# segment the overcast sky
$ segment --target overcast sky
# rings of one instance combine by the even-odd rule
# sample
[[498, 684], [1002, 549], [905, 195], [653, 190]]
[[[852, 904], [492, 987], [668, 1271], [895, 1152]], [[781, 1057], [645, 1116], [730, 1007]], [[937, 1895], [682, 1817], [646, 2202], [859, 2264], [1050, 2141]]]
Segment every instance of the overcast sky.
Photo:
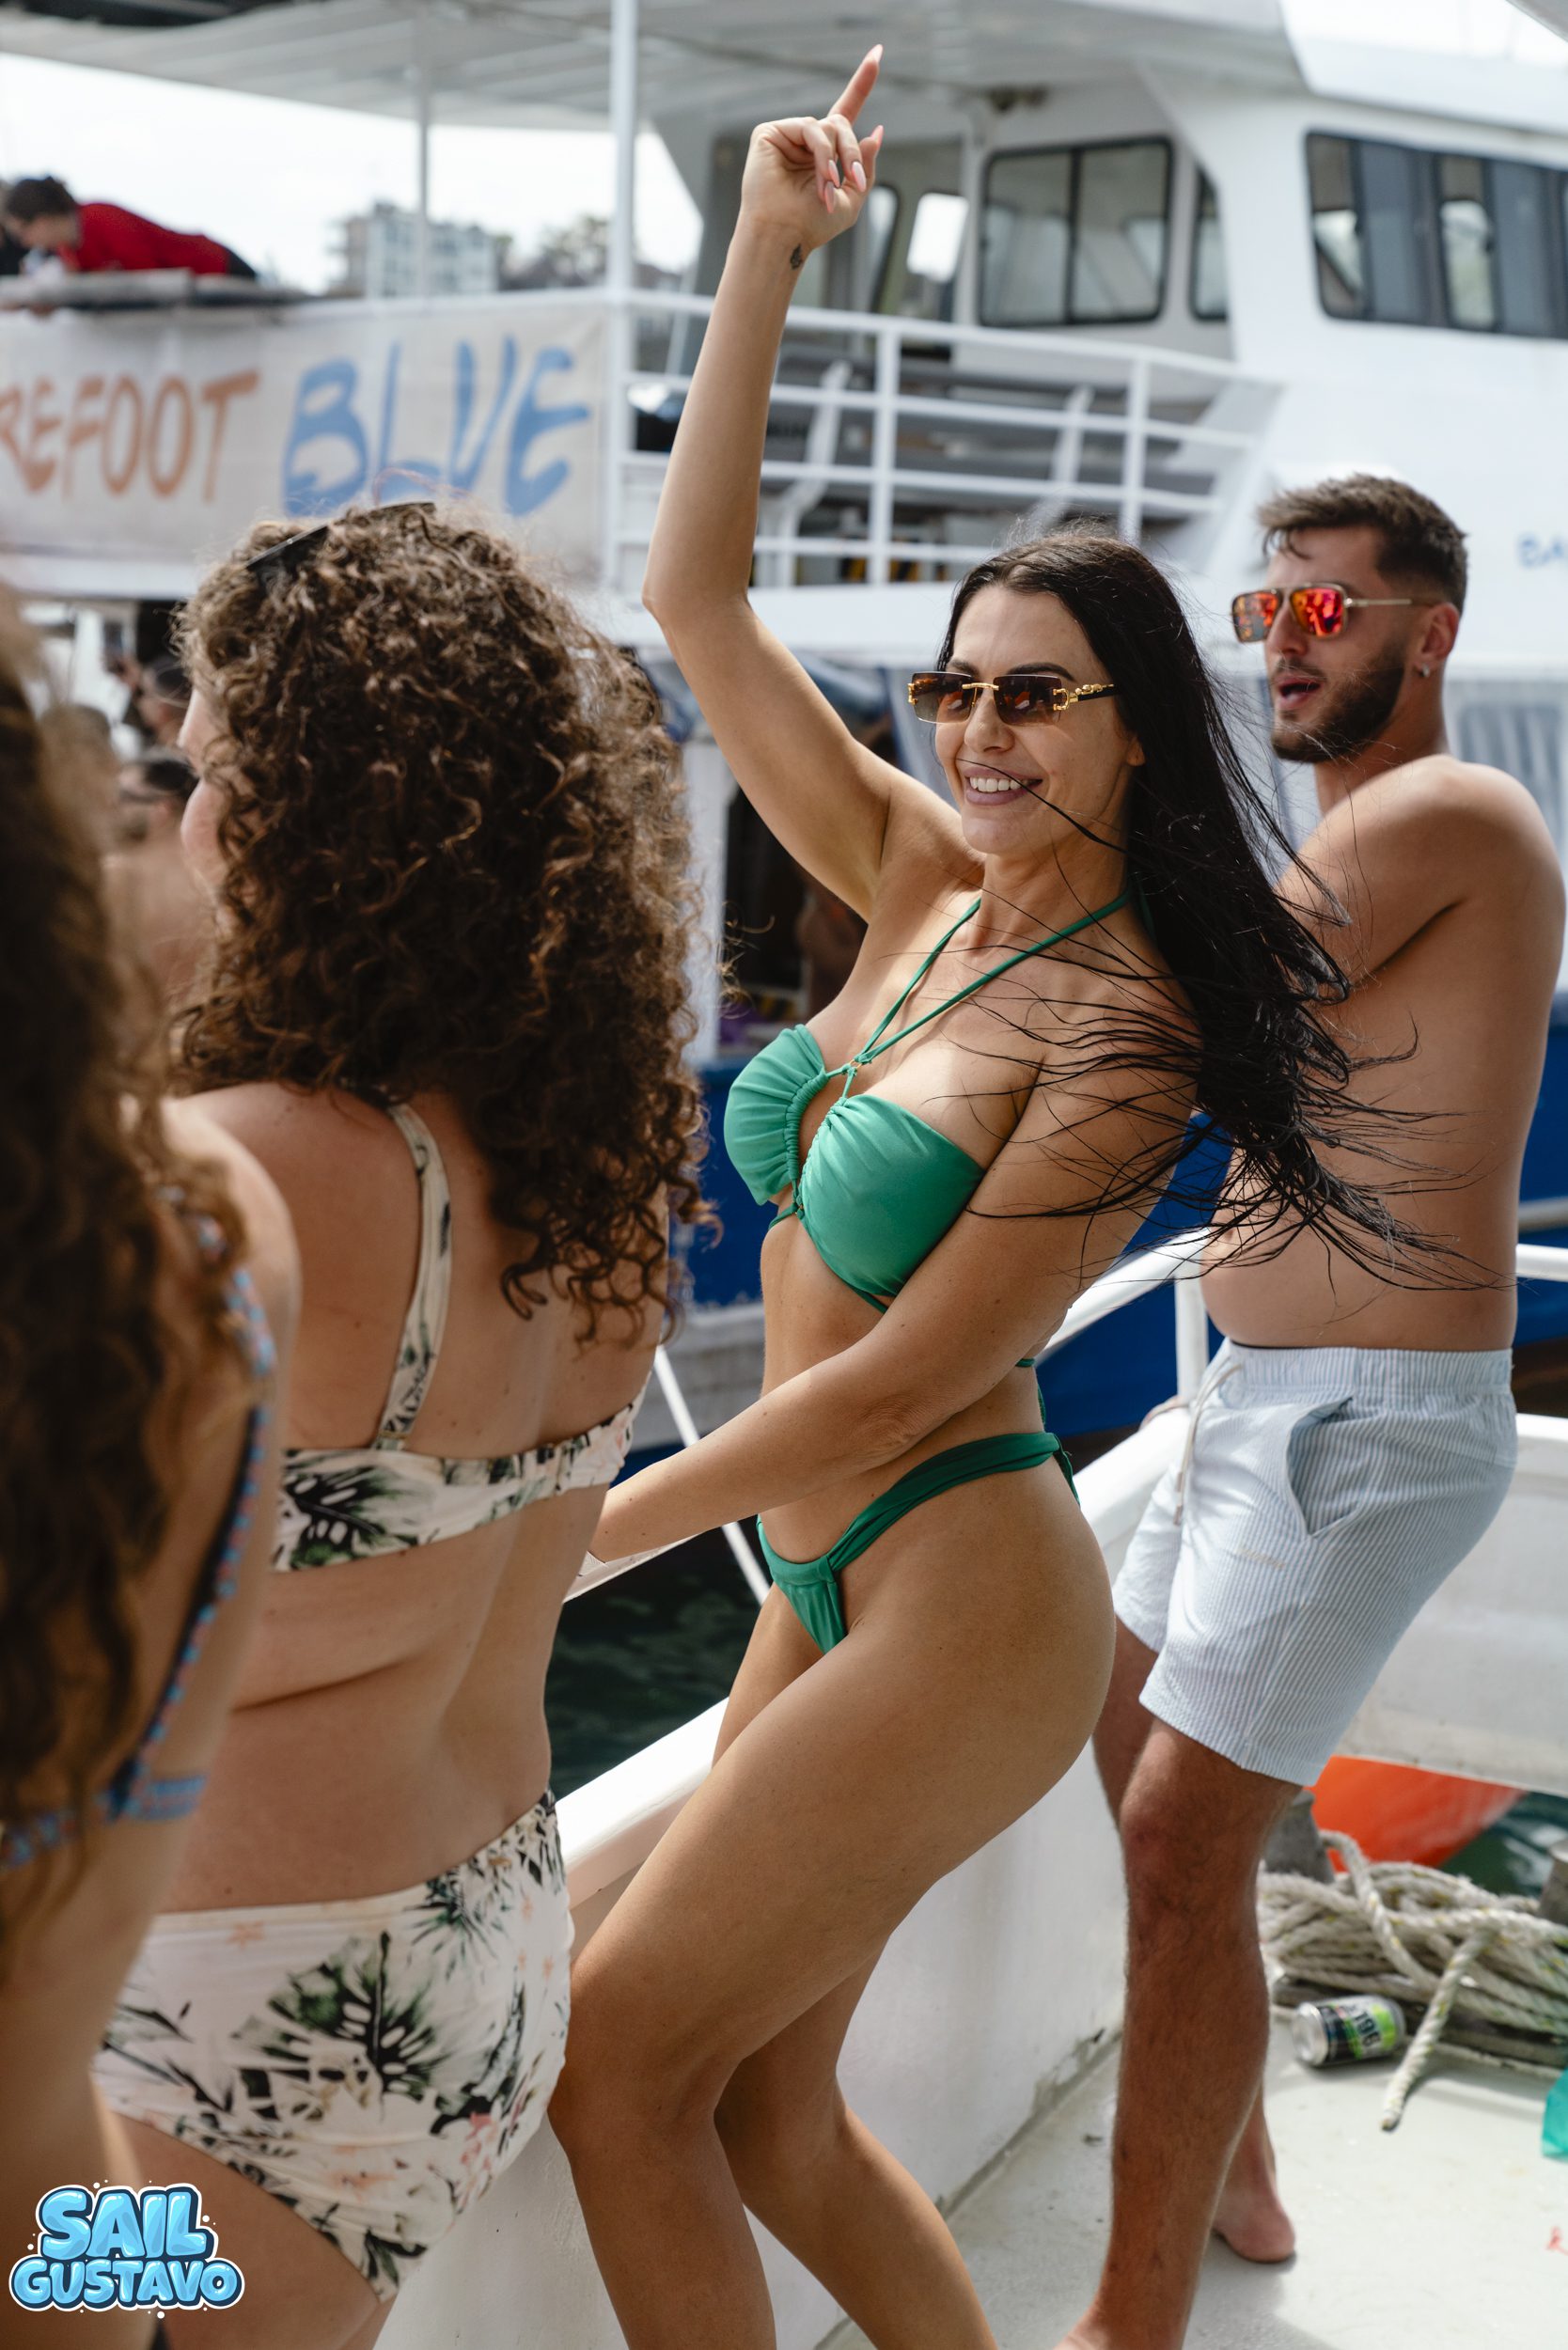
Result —
[[1466, 53], [1562, 63], [1568, 55], [1568, 44], [1505, 0], [1283, 0], [1284, 13], [1298, 33], [1334, 39], [1356, 39], [1380, 44], [1457, 50]]
[[[371, 117], [0, 55], [0, 178], [53, 171], [83, 196], [113, 197], [176, 227], [202, 227], [290, 282], [315, 289], [332, 276], [333, 223], [380, 198], [412, 206], [416, 193], [415, 141], [409, 125]], [[542, 229], [611, 206], [611, 153], [607, 136], [585, 133], [436, 129], [431, 149], [431, 212], [512, 233], [525, 252]], [[1566, 62], [1568, 45], [1527, 21], [1504, 0], [1285, 0], [1286, 12], [1304, 33]], [[649, 258], [680, 269], [694, 250], [698, 216], [660, 141], [647, 134], [639, 149], [638, 243]]]
[[[0, 55], [0, 179], [53, 172], [83, 197], [113, 198], [172, 227], [205, 230], [291, 283], [317, 290], [332, 276], [333, 223], [383, 198], [412, 207], [416, 197], [416, 144], [412, 125], [378, 117]], [[431, 138], [431, 213], [513, 233], [523, 250], [533, 249], [541, 228], [611, 209], [613, 161], [608, 134], [436, 128]], [[638, 243], [649, 258], [680, 269], [695, 246], [698, 216], [660, 140], [646, 133], [639, 144]]]

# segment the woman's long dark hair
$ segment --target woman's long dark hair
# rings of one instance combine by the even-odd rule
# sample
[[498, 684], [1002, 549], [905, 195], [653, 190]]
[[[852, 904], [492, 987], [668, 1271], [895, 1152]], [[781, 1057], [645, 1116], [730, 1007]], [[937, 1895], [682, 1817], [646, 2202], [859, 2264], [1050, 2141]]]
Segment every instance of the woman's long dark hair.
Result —
[[[1391, 1251], [1446, 1255], [1440, 1245], [1404, 1230], [1381, 1197], [1325, 1167], [1324, 1150], [1349, 1148], [1401, 1171], [1389, 1139], [1413, 1114], [1370, 1110], [1346, 1092], [1357, 1062], [1319, 1016], [1319, 1007], [1350, 992], [1336, 960], [1288, 910], [1264, 866], [1288, 864], [1293, 849], [1239, 756], [1218, 694], [1172, 587], [1143, 552], [1098, 529], [1069, 527], [1003, 550], [967, 573], [956, 592], [938, 666], [948, 666], [964, 610], [987, 587], [1057, 597], [1080, 627], [1117, 689], [1116, 708], [1145, 756], [1129, 787], [1126, 843], [1130, 881], [1156, 948], [1191, 1009], [1191, 1026], [1145, 1000], [1124, 1019], [1097, 1020], [1084, 1070], [1139, 1070], [1194, 1103], [1200, 1119], [1170, 1121], [1169, 1132], [1119, 1167], [1104, 1167], [1097, 1213], [1143, 1205], [1163, 1189], [1163, 1210], [1246, 1230], [1248, 1256], [1307, 1226], [1359, 1263], [1389, 1276]], [[1215, 1208], [1215, 1126], [1234, 1152], [1225, 1205]], [[1099, 931], [1090, 953], [1119, 953]], [[1082, 1214], [1082, 1201], [1055, 1213]]]
[[[42, 685], [36, 649], [0, 596], [0, 1824], [59, 1805], [86, 1825], [68, 1851], [0, 1877], [0, 1979], [13, 1961], [20, 1927], [71, 1889], [97, 1833], [87, 1798], [133, 1727], [138, 1663], [132, 1589], [158, 1552], [168, 1524], [185, 1407], [195, 1386], [233, 1345], [233, 1318], [225, 1285], [241, 1240], [237, 1214], [215, 1171], [187, 1162], [165, 1136], [160, 1107], [163, 1058], [149, 993], [121, 964], [102, 895], [85, 779], [70, 766], [70, 732], [39, 726], [25, 683]], [[173, 1283], [172, 1197], [206, 1221], [212, 1246]]]

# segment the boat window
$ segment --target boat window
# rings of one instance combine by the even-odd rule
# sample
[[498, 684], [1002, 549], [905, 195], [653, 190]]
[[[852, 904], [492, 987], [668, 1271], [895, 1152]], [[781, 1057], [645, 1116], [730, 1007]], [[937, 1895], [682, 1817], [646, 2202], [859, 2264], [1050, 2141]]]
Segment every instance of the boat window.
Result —
[[1506, 333], [1539, 337], [1563, 334], [1565, 288], [1553, 235], [1551, 177], [1540, 166], [1496, 160], [1488, 164], [1497, 243], [1497, 272], [1501, 331]]
[[1329, 316], [1537, 337], [1568, 335], [1568, 284], [1563, 272], [1568, 219], [1554, 220], [1554, 175], [1537, 164], [1310, 133], [1307, 140], [1309, 181], [1320, 297]]
[[872, 257], [872, 307], [891, 317], [951, 317], [969, 202], [948, 188], [926, 188], [917, 200], [906, 236], [902, 227], [902, 195], [888, 187], [886, 202], [872, 212], [872, 204], [885, 190], [873, 187], [867, 203], [873, 238], [878, 242]]
[[1070, 304], [1072, 317], [1078, 321], [1119, 321], [1156, 317], [1161, 306], [1165, 273], [1170, 149], [1162, 141], [1139, 144], [1082, 149], [1079, 160]]
[[1425, 250], [1429, 215], [1428, 157], [1424, 153], [1381, 142], [1356, 142], [1362, 237], [1365, 250], [1368, 306], [1372, 316], [1381, 321], [1414, 324], [1435, 323], [1434, 291], [1429, 282]]
[[866, 282], [869, 288], [867, 306], [874, 311], [882, 306], [886, 272], [900, 209], [900, 197], [895, 188], [882, 181], [871, 187], [862, 212], [860, 229], [866, 247]]
[[1156, 140], [1031, 151], [995, 157], [986, 171], [980, 316], [986, 324], [1022, 328], [1074, 323], [1132, 322], [1157, 317], [1163, 302], [1168, 231], [1170, 144]]
[[920, 196], [915, 208], [899, 310], [902, 316], [945, 321], [952, 317], [955, 286], [968, 211], [967, 199], [955, 194], [928, 189]]
[[1219, 217], [1217, 191], [1206, 173], [1199, 170], [1189, 282], [1189, 304], [1194, 316], [1201, 320], [1224, 322], [1230, 317], [1224, 248]]
[[982, 227], [980, 321], [993, 325], [1056, 325], [1066, 321], [1072, 209], [1073, 158], [1069, 149], [996, 158], [987, 175]]
[[1485, 163], [1480, 158], [1446, 155], [1438, 158], [1438, 210], [1445, 290], [1450, 322], [1461, 328], [1491, 329], [1497, 323], [1494, 226], [1487, 200]]
[[1326, 312], [1335, 317], [1360, 317], [1366, 314], [1365, 274], [1350, 140], [1313, 133], [1307, 141], [1313, 240], [1315, 244], [1320, 298]]

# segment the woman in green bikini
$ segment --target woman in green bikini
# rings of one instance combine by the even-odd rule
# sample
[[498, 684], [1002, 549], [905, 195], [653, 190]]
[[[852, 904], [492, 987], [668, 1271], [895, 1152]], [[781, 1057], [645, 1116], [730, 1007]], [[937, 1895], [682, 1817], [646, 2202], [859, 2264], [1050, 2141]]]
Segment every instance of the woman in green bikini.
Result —
[[734, 1087], [726, 1143], [754, 1192], [780, 1208], [762, 1252], [768, 1353], [762, 1399], [722, 1429], [613, 1493], [595, 1546], [608, 1558], [657, 1547], [759, 1509], [774, 1581], [729, 1705], [714, 1767], [580, 1960], [567, 2070], [555, 2107], [600, 2264], [631, 2350], [767, 2350], [775, 2332], [747, 2205], [884, 2350], [980, 2350], [994, 2339], [936, 2209], [842, 2103], [835, 2066], [854, 2010], [888, 1934], [929, 1887], [1043, 1796], [1087, 1743], [1107, 1682], [1113, 1626], [1104, 1565], [1042, 1419], [1031, 1359], [1075, 1296], [1120, 1254], [1187, 1152], [1195, 1108], [1224, 1126], [1254, 1187], [1378, 1249], [1387, 1218], [1323, 1167], [1345, 1070], [1310, 1010], [1339, 973], [1281, 908], [1249, 844], [1267, 824], [1248, 797], [1180, 607], [1147, 558], [1106, 537], [1057, 536], [995, 557], [963, 582], [940, 659], [909, 691], [933, 727], [952, 807], [856, 744], [745, 600], [769, 386], [792, 288], [806, 255], [857, 218], [881, 140], [854, 127], [877, 75], [873, 51], [830, 116], [765, 125], [752, 138], [740, 219], [669, 468], [645, 591], [741, 785], [791, 854], [867, 919], [866, 942], [845, 990], [812, 1025], [782, 1034]]

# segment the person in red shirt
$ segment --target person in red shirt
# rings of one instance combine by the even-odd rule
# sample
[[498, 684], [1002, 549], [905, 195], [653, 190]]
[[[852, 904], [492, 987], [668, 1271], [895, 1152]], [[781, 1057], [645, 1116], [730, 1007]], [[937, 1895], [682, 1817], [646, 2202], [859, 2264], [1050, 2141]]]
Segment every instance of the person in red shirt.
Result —
[[77, 202], [63, 182], [50, 177], [19, 180], [4, 197], [5, 224], [13, 236], [31, 250], [54, 253], [70, 271], [86, 274], [116, 271], [188, 270], [198, 274], [256, 278], [256, 271], [229, 248], [206, 235], [172, 230], [122, 207], [102, 201]]

